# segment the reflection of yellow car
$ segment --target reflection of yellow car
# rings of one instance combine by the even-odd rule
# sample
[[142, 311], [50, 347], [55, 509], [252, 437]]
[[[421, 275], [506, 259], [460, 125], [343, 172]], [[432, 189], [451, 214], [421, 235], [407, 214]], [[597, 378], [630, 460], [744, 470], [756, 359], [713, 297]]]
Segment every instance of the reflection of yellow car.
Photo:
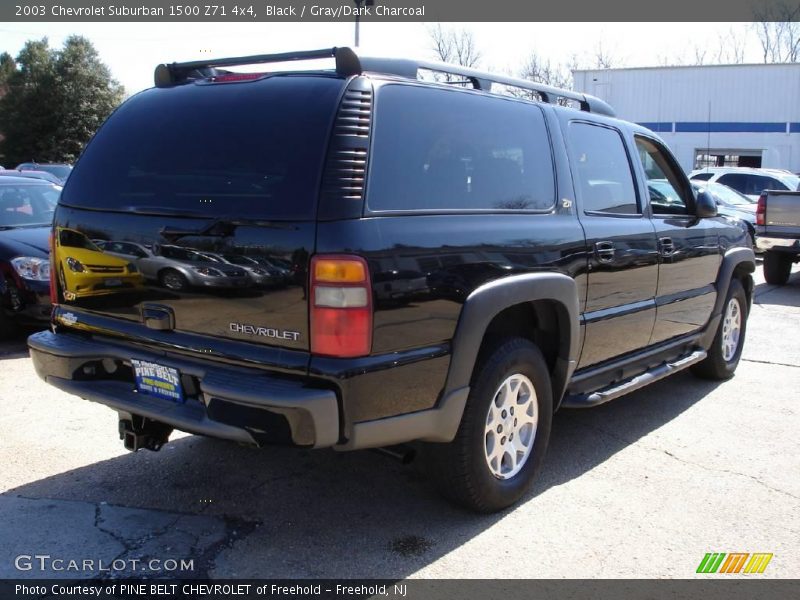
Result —
[[104, 295], [127, 291], [132, 291], [142, 287], [145, 281], [134, 264], [125, 260], [105, 253], [83, 234], [75, 230], [64, 228], [58, 228], [55, 237], [55, 254], [58, 278], [66, 300], [73, 300], [84, 297]]

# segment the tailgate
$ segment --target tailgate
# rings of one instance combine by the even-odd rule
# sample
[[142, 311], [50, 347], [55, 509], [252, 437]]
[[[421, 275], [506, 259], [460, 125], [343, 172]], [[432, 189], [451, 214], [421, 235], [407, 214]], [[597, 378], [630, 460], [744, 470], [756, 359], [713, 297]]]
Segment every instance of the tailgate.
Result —
[[765, 221], [767, 234], [792, 234], [797, 235], [800, 231], [800, 192], [789, 192], [783, 191], [779, 192], [767, 191], [766, 212]]
[[304, 350], [309, 349], [307, 300], [305, 290], [309, 257], [314, 247], [314, 222], [251, 223], [241, 222], [234, 224], [208, 220], [90, 211], [59, 206], [55, 222], [69, 224], [69, 228], [57, 225], [55, 264], [63, 305], [144, 324], [145, 312], [157, 318], [161, 316], [177, 331]]
[[316, 214], [322, 168], [344, 81], [325, 74], [284, 76], [265, 75], [260, 79], [217, 83], [214, 78], [168, 88], [154, 88], [133, 96], [111, 115], [84, 151], [63, 191], [55, 217], [55, 269], [63, 303], [88, 311], [148, 324], [152, 329], [165, 329], [299, 350], [309, 349], [306, 285], [308, 260], [314, 249]]

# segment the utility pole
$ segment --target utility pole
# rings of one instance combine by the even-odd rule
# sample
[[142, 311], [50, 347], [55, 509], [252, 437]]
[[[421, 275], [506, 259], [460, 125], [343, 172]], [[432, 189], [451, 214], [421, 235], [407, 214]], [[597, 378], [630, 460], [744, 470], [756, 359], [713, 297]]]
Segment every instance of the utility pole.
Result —
[[360, 14], [362, 6], [371, 7], [375, 5], [375, 0], [353, 0], [356, 6], [355, 25], [355, 38], [354, 42], [355, 47], [359, 47], [360, 41]]

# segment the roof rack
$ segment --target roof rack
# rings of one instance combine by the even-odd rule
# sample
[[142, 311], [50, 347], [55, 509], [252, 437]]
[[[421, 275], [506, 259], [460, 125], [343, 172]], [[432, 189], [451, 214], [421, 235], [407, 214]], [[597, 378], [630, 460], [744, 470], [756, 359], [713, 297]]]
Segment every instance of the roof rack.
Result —
[[590, 95], [546, 85], [523, 79], [494, 74], [456, 65], [431, 61], [396, 58], [359, 57], [350, 47], [335, 47], [325, 49], [205, 60], [179, 63], [161, 64], [156, 67], [154, 77], [156, 87], [169, 87], [197, 77], [206, 77], [218, 74], [217, 68], [245, 65], [334, 58], [337, 73], [343, 76], [351, 76], [369, 72], [394, 75], [411, 79], [418, 79], [420, 69], [460, 76], [471, 83], [475, 89], [491, 92], [493, 83], [535, 92], [544, 102], [554, 104], [563, 99], [575, 101], [583, 111], [614, 117], [616, 113], [611, 106], [602, 100]]
[[203, 60], [180, 63], [160, 64], [155, 69], [154, 78], [156, 87], [169, 87], [197, 77], [207, 77], [217, 74], [216, 69], [222, 67], [321, 59], [334, 57], [336, 61], [336, 72], [345, 75], [357, 74], [359, 67], [358, 58], [350, 48], [329, 48], [319, 50], [303, 51]]

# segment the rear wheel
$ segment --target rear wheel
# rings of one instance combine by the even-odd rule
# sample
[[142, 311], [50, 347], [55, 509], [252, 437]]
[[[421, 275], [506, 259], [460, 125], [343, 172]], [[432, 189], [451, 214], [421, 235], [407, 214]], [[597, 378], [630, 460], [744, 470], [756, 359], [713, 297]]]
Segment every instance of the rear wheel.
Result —
[[552, 394], [547, 366], [539, 349], [527, 339], [513, 338], [499, 344], [476, 368], [470, 393], [456, 438], [449, 444], [430, 444], [429, 465], [433, 478], [443, 495], [463, 506], [481, 512], [493, 512], [507, 507], [518, 501], [529, 488], [541, 467], [549, 438], [553, 411]]
[[188, 288], [188, 282], [183, 274], [173, 269], [166, 269], [159, 274], [159, 280], [162, 286], [173, 291], [182, 291]]
[[723, 314], [714, 340], [706, 358], [692, 367], [693, 373], [701, 377], [714, 380], [724, 380], [732, 377], [738, 365], [741, 355], [745, 338], [748, 306], [747, 299], [741, 282], [737, 279], [733, 279], [730, 284]]
[[767, 283], [777, 285], [782, 285], [786, 284], [790, 276], [792, 265], [792, 259], [790, 255], [779, 252], [769, 251], [765, 253], [763, 267], [764, 276]]

